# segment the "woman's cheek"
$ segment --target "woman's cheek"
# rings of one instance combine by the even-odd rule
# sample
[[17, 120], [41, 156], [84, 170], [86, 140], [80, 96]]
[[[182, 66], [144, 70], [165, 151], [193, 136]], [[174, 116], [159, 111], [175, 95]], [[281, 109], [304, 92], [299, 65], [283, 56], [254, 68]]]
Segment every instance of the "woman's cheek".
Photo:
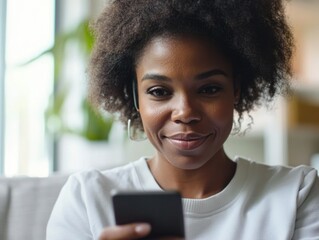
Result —
[[234, 113], [233, 106], [230, 104], [228, 104], [224, 102], [225, 103], [219, 104], [217, 104], [212, 108], [210, 116], [215, 123], [216, 124], [221, 127], [224, 126], [232, 125], [233, 121], [233, 111]]
[[152, 128], [153, 132], [156, 128], [158, 128], [166, 122], [165, 118], [167, 118], [169, 114], [167, 112], [167, 107], [163, 106], [163, 104], [150, 104], [144, 103], [146, 104], [142, 104], [140, 109], [140, 113], [145, 130], [149, 129], [147, 128]]

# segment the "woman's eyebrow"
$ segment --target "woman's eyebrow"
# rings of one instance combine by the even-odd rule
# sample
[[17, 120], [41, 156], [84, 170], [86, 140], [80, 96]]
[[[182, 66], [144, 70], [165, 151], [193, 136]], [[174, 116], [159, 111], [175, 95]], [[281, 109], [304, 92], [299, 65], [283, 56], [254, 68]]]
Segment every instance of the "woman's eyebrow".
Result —
[[208, 78], [215, 75], [223, 75], [227, 77], [228, 77], [227, 73], [224, 71], [220, 69], [215, 69], [213, 70], [212, 70], [199, 74], [196, 76], [195, 77], [196, 80], [200, 80]]
[[141, 80], [143, 81], [144, 80], [154, 80], [165, 81], [169, 81], [170, 79], [169, 77], [162, 75], [158, 74], [154, 74], [150, 73], [151, 74], [145, 74]]
[[[201, 73], [195, 76], [195, 80], [202, 80], [210, 77], [216, 75], [223, 75], [227, 77], [228, 76], [227, 73], [222, 70], [218, 69], [214, 69], [206, 72]], [[141, 80], [154, 80], [163, 81], [167, 81], [172, 80], [168, 77], [163, 75], [152, 73], [148, 73], [150, 74], [145, 74]]]

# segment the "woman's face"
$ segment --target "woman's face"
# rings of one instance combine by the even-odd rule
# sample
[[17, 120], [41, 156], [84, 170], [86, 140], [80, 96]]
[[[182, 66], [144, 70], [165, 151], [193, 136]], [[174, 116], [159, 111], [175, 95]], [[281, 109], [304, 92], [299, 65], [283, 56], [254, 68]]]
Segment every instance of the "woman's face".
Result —
[[172, 165], [181, 169], [196, 169], [220, 155], [223, 150], [222, 146], [232, 129], [234, 104], [238, 95], [234, 90], [232, 66], [229, 60], [207, 39], [186, 35], [175, 37], [154, 37], [143, 50], [141, 56], [137, 59], [136, 68], [138, 91], [139, 110], [145, 132], [157, 151], [156, 159], [168, 162]]

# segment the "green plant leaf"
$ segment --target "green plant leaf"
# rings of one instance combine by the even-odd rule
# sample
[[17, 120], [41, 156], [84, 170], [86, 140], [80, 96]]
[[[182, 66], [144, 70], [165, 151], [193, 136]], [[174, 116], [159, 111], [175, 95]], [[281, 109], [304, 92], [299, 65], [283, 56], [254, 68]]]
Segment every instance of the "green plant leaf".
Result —
[[89, 55], [92, 49], [94, 42], [94, 38], [89, 27], [89, 20], [86, 19], [81, 22], [73, 29], [67, 32], [60, 33], [55, 37], [55, 41], [53, 46], [24, 63], [25, 65], [35, 61], [47, 54], [52, 54], [54, 58], [54, 72], [55, 76], [54, 81], [54, 86], [55, 92], [51, 100], [45, 115], [46, 127], [56, 135], [61, 135], [65, 133], [70, 133], [77, 134], [91, 141], [107, 141], [114, 121], [112, 117], [106, 115], [94, 109], [87, 100], [85, 95], [83, 96], [82, 105], [82, 112], [84, 120], [84, 124], [82, 129], [72, 129], [65, 124], [62, 117], [63, 111], [68, 95], [71, 86], [66, 86], [61, 81], [61, 72], [64, 66], [66, 55], [66, 49], [69, 44], [76, 44], [79, 48], [79, 52], [82, 54], [84, 61], [87, 61]]
[[96, 141], [105, 141], [109, 140], [109, 135], [114, 121], [112, 117], [102, 115], [98, 110], [94, 109], [90, 103], [85, 99], [84, 100], [82, 106], [83, 110], [86, 114], [85, 125], [82, 132], [82, 136], [89, 140]]

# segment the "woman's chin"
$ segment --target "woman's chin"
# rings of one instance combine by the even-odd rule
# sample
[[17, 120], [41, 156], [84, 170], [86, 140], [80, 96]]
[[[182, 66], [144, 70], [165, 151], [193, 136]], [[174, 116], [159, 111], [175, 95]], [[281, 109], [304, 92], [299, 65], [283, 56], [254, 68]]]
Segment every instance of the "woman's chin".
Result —
[[209, 160], [210, 159], [202, 159], [198, 157], [195, 158], [191, 156], [178, 156], [174, 158], [172, 159], [174, 160], [169, 160], [168, 158], [168, 162], [173, 166], [179, 169], [184, 170], [195, 170], [200, 168], [204, 166]]

